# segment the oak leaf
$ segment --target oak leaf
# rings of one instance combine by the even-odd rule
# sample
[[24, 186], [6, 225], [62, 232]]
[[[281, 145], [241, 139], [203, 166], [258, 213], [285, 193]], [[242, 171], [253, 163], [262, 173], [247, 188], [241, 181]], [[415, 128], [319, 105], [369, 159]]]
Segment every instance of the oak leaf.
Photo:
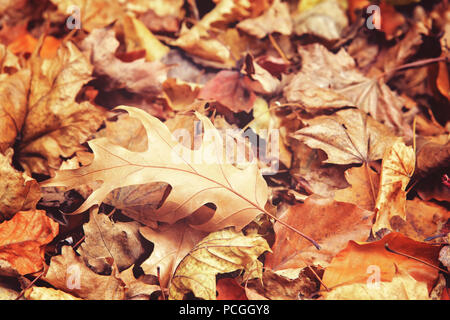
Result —
[[41, 186], [64, 186], [73, 188], [78, 185], [96, 181], [103, 182], [87, 199], [77, 212], [82, 212], [92, 206], [101, 204], [110, 191], [120, 187], [153, 182], [164, 182], [170, 184], [172, 188], [166, 200], [158, 210], [150, 215], [152, 220], [173, 223], [188, 216], [207, 203], [214, 203], [217, 208], [213, 216], [205, 222], [196, 226], [199, 230], [212, 231], [233, 225], [239, 230], [263, 212], [268, 195], [267, 185], [259, 172], [255, 161], [248, 163], [245, 169], [239, 169], [227, 162], [224, 153], [222, 138], [207, 117], [197, 114], [205, 129], [202, 146], [197, 150], [191, 150], [179, 144], [162, 122], [139, 109], [128, 107], [122, 107], [131, 117], [139, 119], [147, 132], [148, 148], [145, 152], [132, 152], [105, 139], [90, 140], [89, 144], [95, 155], [94, 161], [90, 165], [74, 170], [58, 171], [55, 177], [45, 182]]
[[253, 267], [255, 262], [259, 256], [270, 249], [265, 239], [258, 235], [243, 235], [242, 232], [235, 232], [232, 227], [212, 233], [199, 242], [179, 264], [170, 284], [169, 291], [169, 299], [181, 300], [185, 294], [191, 291], [196, 297], [208, 300], [216, 300], [216, 275], [220, 273], [226, 273], [242, 269], [248, 271]]

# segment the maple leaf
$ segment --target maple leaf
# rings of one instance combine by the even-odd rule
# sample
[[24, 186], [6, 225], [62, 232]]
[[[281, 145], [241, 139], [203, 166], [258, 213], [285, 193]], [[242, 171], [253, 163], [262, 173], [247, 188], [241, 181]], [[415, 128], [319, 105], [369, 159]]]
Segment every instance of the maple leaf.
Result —
[[44, 249], [45, 245], [51, 242], [58, 233], [58, 224], [46, 216], [45, 211], [39, 210], [31, 210], [29, 211], [22, 211], [15, 214], [13, 218], [0, 224], [0, 273], [5, 274], [19, 274], [23, 275], [39, 271], [44, 265]]
[[90, 80], [92, 68], [83, 55], [72, 42], [66, 42], [60, 46], [55, 57], [51, 59], [44, 59], [34, 54], [29, 61], [30, 68], [23, 69], [14, 74], [0, 79], [0, 88], [3, 113], [0, 110], [0, 127], [8, 134], [0, 140], [0, 147], [4, 150], [13, 144], [17, 138], [16, 155], [20, 163], [28, 172], [47, 174], [53, 169], [58, 168], [62, 162], [60, 156], [70, 157], [77, 151], [83, 150], [81, 143], [85, 142], [88, 136], [98, 128], [103, 120], [104, 110], [87, 102], [77, 103], [75, 98], [82, 86]]
[[95, 155], [94, 161], [89, 165], [76, 170], [58, 171], [55, 177], [42, 184], [42, 186], [65, 186], [73, 188], [78, 185], [95, 181], [103, 181], [102, 185], [91, 194], [77, 212], [81, 212], [94, 205], [99, 205], [110, 191], [120, 187], [153, 182], [166, 182], [173, 188], [164, 203], [151, 217], [156, 221], [172, 223], [188, 216], [206, 203], [215, 203], [217, 210], [211, 219], [195, 227], [208, 232], [230, 226], [235, 226], [239, 231], [259, 214], [263, 213], [268, 194], [267, 185], [258, 170], [256, 162], [252, 162], [243, 170], [237, 168], [219, 156], [223, 149], [222, 138], [209, 120], [205, 117], [197, 114], [205, 129], [203, 144], [199, 150], [191, 150], [180, 145], [163, 123], [141, 110], [129, 107], [121, 107], [132, 117], [140, 120], [147, 132], [148, 148], [145, 152], [132, 152], [105, 139], [90, 140], [89, 144]]
[[396, 93], [389, 88], [381, 79], [373, 79], [365, 77], [361, 72], [357, 70], [353, 58], [342, 48], [336, 55], [328, 51], [324, 46], [316, 44], [299, 47], [299, 52], [302, 57], [302, 68], [299, 72], [284, 90], [286, 98], [292, 102], [300, 102], [308, 109], [326, 108], [333, 109], [349, 106], [355, 106], [368, 113], [376, 120], [400, 132], [406, 130], [401, 110], [404, 104]]
[[321, 149], [327, 153], [328, 159], [324, 162], [339, 164], [365, 163], [382, 158], [387, 147], [393, 143], [395, 138], [391, 132], [384, 126], [360, 110], [354, 109], [346, 109], [337, 112], [330, 116], [320, 116], [308, 121], [309, 126], [299, 130], [292, 136], [302, 141], [312, 148]]
[[261, 254], [270, 249], [265, 239], [258, 235], [248, 235], [246, 236], [229, 228], [212, 233], [199, 242], [180, 263], [177, 268], [170, 284], [169, 291], [169, 298], [174, 299], [181, 300], [186, 293], [192, 291], [196, 297], [211, 300], [216, 300], [216, 275], [220, 273], [226, 273], [242, 269], [248, 271], [254, 266], [254, 262]]
[[369, 237], [372, 224], [371, 218], [372, 214], [370, 211], [363, 210], [352, 204], [334, 201], [330, 199], [324, 199], [308, 197], [303, 204], [292, 206], [281, 215], [279, 219], [301, 230], [306, 230], [321, 244], [321, 251], [316, 250], [309, 242], [303, 241], [298, 235], [289, 230], [285, 230], [276, 222], [274, 226], [275, 238], [275, 242], [272, 248], [272, 253], [268, 254], [265, 262], [265, 266], [275, 271], [279, 270], [303, 267], [310, 264], [319, 264], [325, 267], [337, 253], [344, 248], [349, 240], [364, 241]]

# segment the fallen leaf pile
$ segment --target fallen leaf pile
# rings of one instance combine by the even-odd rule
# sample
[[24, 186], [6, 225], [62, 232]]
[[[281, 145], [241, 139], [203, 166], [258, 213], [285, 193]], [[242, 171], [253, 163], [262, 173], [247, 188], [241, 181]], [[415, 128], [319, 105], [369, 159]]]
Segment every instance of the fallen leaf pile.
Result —
[[[449, 79], [450, 1], [390, 0], [150, 0], [44, 0], [0, 1], [0, 299], [55, 300], [159, 300], [171, 299], [242, 300], [381, 300], [448, 300], [450, 252], [450, 83]], [[366, 8], [372, 4], [381, 10], [375, 18]]]

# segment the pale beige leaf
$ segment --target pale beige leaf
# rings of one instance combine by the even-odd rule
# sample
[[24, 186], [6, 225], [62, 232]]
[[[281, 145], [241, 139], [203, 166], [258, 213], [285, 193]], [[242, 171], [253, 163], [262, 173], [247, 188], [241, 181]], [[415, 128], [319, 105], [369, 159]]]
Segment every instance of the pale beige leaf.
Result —
[[140, 119], [147, 132], [148, 138], [148, 150], [144, 152], [133, 152], [111, 143], [106, 139], [96, 139], [88, 142], [96, 157], [91, 165], [74, 170], [59, 171], [53, 179], [43, 183], [43, 186], [61, 186], [74, 187], [78, 185], [95, 181], [103, 181], [102, 185], [97, 188], [77, 211], [81, 212], [94, 205], [99, 205], [110, 191], [120, 187], [153, 182], [164, 182], [170, 184], [172, 188], [166, 200], [158, 210], [150, 215], [153, 220], [172, 223], [188, 216], [207, 203], [214, 203], [217, 208], [213, 216], [205, 222], [196, 226], [199, 230], [210, 231], [218, 230], [228, 226], [234, 226], [239, 230], [263, 212], [268, 195], [267, 185], [258, 170], [256, 161], [246, 164], [246, 169], [238, 169], [227, 161], [224, 153], [222, 138], [208, 118], [197, 114], [204, 127], [203, 143], [199, 149], [191, 150], [181, 145], [162, 122], [139, 109], [128, 107], [122, 107], [134, 118]]
[[199, 241], [207, 235], [206, 233], [195, 229], [189, 226], [187, 222], [182, 220], [172, 225], [167, 225], [161, 226], [156, 230], [146, 227], [141, 228], [140, 232], [144, 238], [154, 243], [154, 249], [148, 259], [143, 262], [141, 266], [145, 274], [157, 275], [159, 267], [160, 277], [160, 283], [162, 287], [167, 288], [170, 281], [176, 268], [180, 262]]

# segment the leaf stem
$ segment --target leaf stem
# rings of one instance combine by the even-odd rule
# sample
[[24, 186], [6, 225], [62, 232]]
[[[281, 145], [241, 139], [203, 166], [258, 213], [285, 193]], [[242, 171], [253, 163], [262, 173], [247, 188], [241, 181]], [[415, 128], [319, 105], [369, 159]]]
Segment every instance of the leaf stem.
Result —
[[407, 254], [399, 252], [394, 250], [389, 247], [388, 243], [385, 243], [385, 249], [390, 252], [392, 253], [406, 257], [422, 263], [433, 268], [445, 273], [450, 274], [449, 271], [442, 269], [428, 262], [422, 260], [413, 256], [411, 256]]

